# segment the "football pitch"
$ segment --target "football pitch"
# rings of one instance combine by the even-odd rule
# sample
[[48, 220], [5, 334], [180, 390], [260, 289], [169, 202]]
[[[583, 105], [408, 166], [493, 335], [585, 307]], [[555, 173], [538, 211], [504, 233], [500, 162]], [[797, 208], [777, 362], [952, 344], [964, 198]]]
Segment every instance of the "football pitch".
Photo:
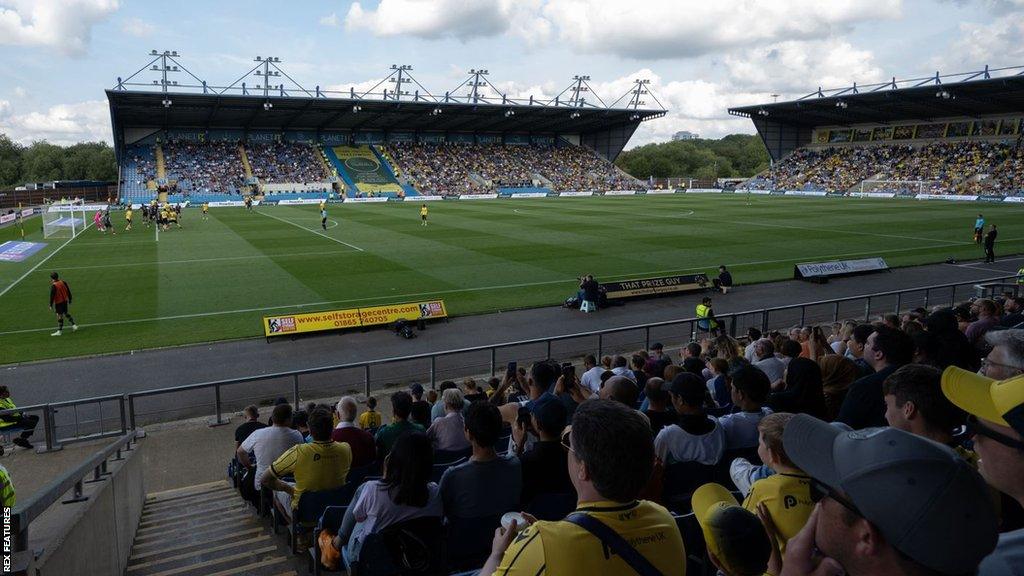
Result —
[[[590, 272], [600, 281], [700, 272], [714, 274], [719, 263], [729, 265], [738, 284], [790, 278], [795, 262], [882, 256], [892, 267], [984, 256], [970, 236], [978, 211], [999, 227], [997, 256], [1024, 251], [1024, 205], [896, 200], [679, 194], [658, 196], [447, 201], [430, 203], [429, 225], [421, 227], [418, 203], [330, 204], [328, 230], [321, 230], [317, 205], [211, 209], [207, 222], [196, 208], [183, 211], [182, 228], [158, 233], [142, 224], [137, 210], [134, 230], [125, 234], [122, 213], [111, 213], [119, 234], [107, 237], [91, 227], [73, 240], [43, 238], [39, 217], [27, 221], [27, 240], [47, 244], [22, 262], [0, 262], [0, 364], [262, 336], [261, 316], [443, 298], [451, 316], [557, 304], [576, 292], [577, 277]], [[51, 338], [56, 319], [48, 307], [49, 273], [57, 270], [74, 291], [71, 311], [81, 329]], [[0, 229], [0, 243], [21, 238], [15, 228]], [[885, 290], [885, 285], [866, 285], [865, 290]]]

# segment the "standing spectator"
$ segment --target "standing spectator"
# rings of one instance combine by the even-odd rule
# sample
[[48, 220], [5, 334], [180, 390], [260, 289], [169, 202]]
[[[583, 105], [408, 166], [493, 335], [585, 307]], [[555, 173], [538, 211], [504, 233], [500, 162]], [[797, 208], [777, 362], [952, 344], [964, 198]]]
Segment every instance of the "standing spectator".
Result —
[[825, 414], [825, 401], [822, 383], [821, 369], [817, 363], [807, 358], [798, 357], [791, 360], [787, 368], [785, 378], [785, 388], [770, 395], [768, 404], [774, 412], [804, 413], [823, 418]]
[[[970, 414], [968, 421], [968, 431], [973, 433], [975, 449], [980, 457], [979, 470], [989, 484], [1024, 506], [1024, 418], [1024, 378], [1017, 376], [1007, 380], [995, 380], [950, 366], [942, 374], [942, 391], [953, 403]], [[978, 574], [982, 576], [1019, 576], [1024, 568], [1024, 528], [1001, 534], [994, 552], [982, 561]], [[1024, 341], [1019, 333], [1015, 338], [1018, 349], [1014, 353], [1019, 359], [1024, 350], [1019, 347]], [[996, 348], [1008, 345], [1001, 343]]]
[[376, 533], [392, 525], [408, 520], [424, 517], [442, 517], [443, 508], [438, 485], [430, 480], [432, 469], [433, 454], [429, 440], [421, 431], [413, 431], [397, 438], [383, 465], [384, 474], [382, 479], [367, 481], [357, 489], [351, 504], [346, 510], [337, 535], [332, 542], [333, 546], [341, 551], [347, 566], [358, 560], [362, 545], [370, 534]]
[[445, 415], [433, 422], [427, 432], [427, 436], [430, 440], [435, 451], [445, 451], [450, 452], [464, 450], [470, 448], [470, 442], [465, 436], [464, 432], [466, 425], [462, 414], [463, 404], [463, 397], [462, 392], [455, 388], [443, 391], [442, 398], [445, 409]]
[[420, 425], [410, 422], [409, 418], [412, 406], [412, 396], [408, 393], [401, 390], [392, 394], [391, 398], [393, 419], [392, 423], [379, 429], [375, 437], [375, 442], [377, 449], [377, 460], [383, 460], [390, 452], [396, 441], [403, 435], [416, 431], [423, 432], [424, 428]]
[[254, 405], [249, 405], [243, 411], [246, 420], [236, 428], [235, 433], [236, 449], [240, 446], [243, 441], [254, 431], [267, 426], [259, 420], [259, 416], [258, 407]]
[[240, 464], [247, 468], [253, 468], [253, 463], [250, 458], [250, 453], [255, 456], [255, 469], [252, 475], [256, 492], [261, 488], [261, 479], [274, 461], [289, 449], [303, 442], [302, 434], [291, 428], [293, 412], [292, 408], [288, 403], [276, 405], [272, 411], [271, 420], [272, 425], [268, 427], [263, 427], [252, 432], [236, 449], [236, 456]]
[[871, 375], [860, 378], [851, 385], [836, 420], [856, 429], [886, 426], [885, 413], [886, 407], [882, 390], [882, 383], [896, 370], [912, 360], [914, 345], [910, 337], [901, 331], [882, 326], [878, 326], [868, 339], [864, 348], [864, 359], [871, 364], [875, 372]]
[[376, 412], [377, 401], [374, 396], [368, 396], [366, 402], [367, 410], [360, 414], [359, 419], [359, 427], [364, 430], [375, 430], [381, 426], [382, 420], [380, 413]]
[[989, 232], [985, 235], [984, 244], [985, 252], [986, 256], [985, 261], [987, 263], [995, 263], [994, 245], [997, 237], [997, 229], [995, 224], [991, 224]]
[[472, 403], [466, 415], [464, 433], [472, 446], [472, 455], [468, 462], [447, 469], [441, 478], [440, 489], [445, 516], [449, 518], [472, 518], [497, 516], [518, 508], [522, 486], [522, 475], [520, 463], [516, 456], [497, 456], [494, 446], [502, 432], [501, 416], [497, 406], [484, 402]]
[[869, 575], [971, 574], [996, 544], [996, 516], [985, 481], [951, 449], [906, 432], [890, 428], [870, 434], [848, 432], [806, 415], [796, 415], [786, 426], [782, 443], [789, 458], [811, 478], [811, 496], [818, 504], [804, 528], [788, 542], [781, 576], [820, 574], [860, 574]]
[[765, 405], [770, 392], [770, 383], [766, 375], [755, 367], [748, 365], [743, 365], [730, 372], [730, 389], [731, 402], [739, 411], [719, 417], [719, 422], [725, 434], [726, 450], [752, 448], [758, 446], [758, 424], [773, 411]]
[[339, 420], [331, 435], [331, 439], [336, 442], [343, 442], [349, 444], [352, 452], [352, 467], [361, 467], [372, 463], [375, 459], [376, 455], [374, 438], [371, 434], [355, 425], [356, 413], [358, 409], [355, 399], [349, 396], [344, 396], [337, 404], [335, 409]]
[[[15, 445], [28, 449], [33, 447], [29, 439], [34, 432], [34, 429], [38, 423], [39, 417], [35, 415], [26, 415], [22, 413], [15, 412], [15, 413], [0, 416], [0, 429], [15, 427], [21, 427], [22, 431], [20, 436], [11, 440]], [[0, 410], [13, 410], [17, 408], [11, 397], [10, 392], [7, 386], [0, 385]]]
[[[309, 417], [309, 428], [314, 441], [295, 445], [286, 451], [273, 462], [261, 478], [261, 483], [275, 490], [275, 505], [280, 513], [290, 522], [293, 510], [297, 508], [302, 495], [306, 491], [320, 491], [336, 489], [344, 485], [352, 462], [352, 451], [346, 443], [336, 443], [331, 440], [332, 424], [332, 417], [329, 411], [324, 409], [317, 409]], [[289, 475], [294, 476], [294, 483], [285, 482], [280, 479]]]
[[743, 503], [744, 508], [756, 514], [761, 506], [765, 506], [765, 512], [771, 519], [771, 528], [775, 530], [783, 553], [785, 549], [785, 542], [794, 537], [804, 525], [815, 507], [810, 492], [810, 479], [787, 455], [783, 442], [784, 430], [795, 415], [788, 413], [777, 413], [766, 416], [758, 425], [759, 434], [758, 453], [762, 460], [775, 474], [754, 482]]
[[859, 371], [854, 361], [843, 355], [831, 354], [822, 357], [818, 362], [822, 376], [822, 385], [825, 402], [825, 420], [832, 421], [836, 418], [850, 386], [859, 376]]
[[659, 459], [667, 465], [673, 462], [687, 462], [694, 461], [708, 465], [716, 464], [720, 460], [725, 448], [725, 433], [717, 419], [706, 414], [704, 407], [708, 394], [704, 383], [698, 376], [688, 373], [683, 373], [676, 376], [669, 387], [672, 403], [680, 417], [675, 423], [662, 429], [655, 439], [655, 451]]
[[581, 385], [592, 394], [599, 393], [601, 386], [601, 382], [600, 378], [604, 371], [603, 367], [598, 366], [595, 356], [591, 355], [587, 355], [584, 359], [584, 372], [580, 379]]
[[[654, 463], [654, 453], [648, 424], [640, 414], [620, 404], [603, 400], [591, 400], [580, 405], [573, 418], [573, 424], [563, 440], [568, 456], [568, 468], [579, 499], [578, 509], [564, 520], [554, 522], [538, 521], [517, 534], [518, 526], [496, 530], [491, 556], [480, 572], [481, 576], [508, 574], [679, 574], [687, 559], [678, 528], [670, 513], [659, 505], [637, 498], [650, 479]], [[636, 555], [626, 558], [620, 553], [605, 553], [612, 545], [600, 530], [610, 530], [636, 551]]]
[[[567, 494], [574, 493], [573, 484], [569, 477], [565, 450], [560, 443], [561, 434], [568, 421], [568, 412], [563, 403], [551, 395], [545, 395], [540, 399], [531, 403], [528, 409], [529, 421], [517, 420], [513, 427], [515, 449], [521, 463], [522, 477], [522, 489], [519, 501], [523, 507], [527, 507], [538, 494]], [[528, 427], [533, 429], [538, 438], [528, 449], [524, 449]]]
[[648, 379], [645, 389], [645, 394], [648, 406], [644, 412], [651, 424], [652, 432], [656, 435], [666, 426], [672, 424], [677, 420], [678, 416], [670, 405], [671, 399], [669, 394], [665, 389], [665, 383], [662, 378], [655, 377]]

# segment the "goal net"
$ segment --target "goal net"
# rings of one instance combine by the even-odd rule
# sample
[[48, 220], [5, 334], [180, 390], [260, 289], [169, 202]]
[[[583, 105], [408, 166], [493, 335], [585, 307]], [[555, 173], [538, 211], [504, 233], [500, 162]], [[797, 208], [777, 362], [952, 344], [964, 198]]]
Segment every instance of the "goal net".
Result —
[[859, 187], [859, 192], [896, 193], [926, 194], [930, 193], [935, 194], [940, 194], [945, 191], [941, 188], [941, 182], [936, 180], [863, 180]]
[[42, 214], [44, 237], [49, 238], [73, 238], [84, 231], [88, 221], [86, 215], [86, 206], [78, 204], [62, 204], [51, 206]]

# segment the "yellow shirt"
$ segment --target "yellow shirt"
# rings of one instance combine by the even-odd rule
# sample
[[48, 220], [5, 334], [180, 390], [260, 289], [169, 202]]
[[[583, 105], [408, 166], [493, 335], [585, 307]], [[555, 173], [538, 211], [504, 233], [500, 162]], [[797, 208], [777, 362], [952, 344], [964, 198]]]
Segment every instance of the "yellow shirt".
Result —
[[304, 491], [318, 491], [335, 489], [344, 485], [352, 462], [352, 453], [349, 444], [330, 441], [298, 444], [288, 449], [271, 465], [271, 469], [278, 478], [293, 474], [295, 481], [295, 492], [291, 502], [294, 509], [298, 506], [299, 499]]
[[125, 219], [127, 220], [131, 220], [133, 212], [130, 208], [125, 210]]
[[810, 480], [807, 476], [779, 473], [754, 482], [749, 493], [743, 503], [744, 508], [756, 514], [758, 504], [764, 502], [767, 506], [769, 513], [779, 532], [780, 546], [784, 554], [786, 541], [793, 537], [803, 528], [814, 508], [814, 503], [810, 497]]
[[[635, 573], [619, 556], [610, 553], [598, 538], [580, 526], [564, 520], [554, 522], [540, 521], [520, 532], [507, 550], [494, 574], [498, 576], [584, 575], [588, 576], [621, 575]], [[577, 508], [577, 512], [585, 512], [606, 525], [621, 536], [663, 574], [685, 576], [686, 556], [681, 535], [671, 514], [664, 507], [649, 501], [642, 500], [626, 504], [607, 502], [584, 503]]]
[[207, 212], [209, 207], [207, 203], [204, 203], [202, 206], [202, 210], [204, 213]]
[[374, 410], [368, 410], [359, 415], [358, 421], [359, 427], [363, 429], [376, 428], [381, 427], [382, 419], [380, 414]]
[[427, 207], [423, 206], [420, 210], [420, 215], [423, 216], [427, 216], [428, 212], [428, 211]]

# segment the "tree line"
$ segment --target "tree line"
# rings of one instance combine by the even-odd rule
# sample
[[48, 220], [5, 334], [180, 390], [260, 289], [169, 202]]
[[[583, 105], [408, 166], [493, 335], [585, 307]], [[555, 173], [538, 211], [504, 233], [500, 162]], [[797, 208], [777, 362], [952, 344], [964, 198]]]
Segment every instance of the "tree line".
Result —
[[96, 180], [113, 182], [117, 180], [117, 168], [113, 148], [102, 142], [92, 142], [80, 143], [68, 146], [60, 146], [44, 141], [38, 141], [26, 146], [13, 141], [6, 135], [0, 133], [0, 188], [12, 188], [33, 182], [43, 182], [57, 180]]
[[769, 168], [769, 159], [766, 148], [759, 137], [755, 135], [734, 134], [718, 139], [704, 139], [677, 141], [644, 145], [622, 153], [616, 160], [616, 165], [638, 179], [678, 177], [687, 177], [706, 180], [718, 178], [739, 177], [749, 177]]

